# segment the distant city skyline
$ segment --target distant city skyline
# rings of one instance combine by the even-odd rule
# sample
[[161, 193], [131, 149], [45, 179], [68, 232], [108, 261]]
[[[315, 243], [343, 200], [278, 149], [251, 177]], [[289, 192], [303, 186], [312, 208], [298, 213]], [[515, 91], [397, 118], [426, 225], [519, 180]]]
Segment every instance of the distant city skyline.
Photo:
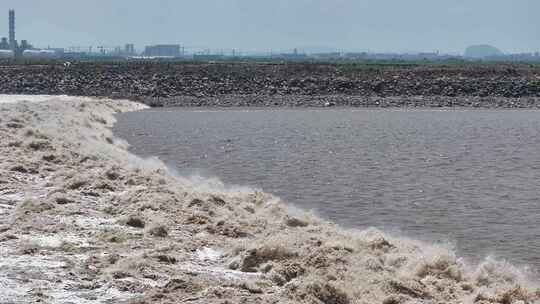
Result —
[[391, 1], [387, 0], [372, 1], [364, 0], [304, 0], [286, 1], [235, 0], [223, 1], [213, 0], [182, 1], [164, 0], [152, 2], [117, 0], [74, 1], [4, 0], [0, 5], [0, 36], [8, 38], [8, 9], [15, 9], [17, 13], [17, 40], [28, 40], [38, 47], [103, 46], [122, 46], [127, 43], [134, 43], [139, 52], [148, 44], [173, 43], [200, 49], [235, 49], [247, 52], [285, 51], [296, 48], [310, 52], [323, 51], [418, 52], [439, 52], [461, 55], [467, 46], [478, 44], [491, 44], [506, 53], [534, 52], [540, 49], [540, 22], [535, 15], [540, 9], [540, 0], [521, 0], [509, 1], [495, 0], [455, 1], [427, 0]]

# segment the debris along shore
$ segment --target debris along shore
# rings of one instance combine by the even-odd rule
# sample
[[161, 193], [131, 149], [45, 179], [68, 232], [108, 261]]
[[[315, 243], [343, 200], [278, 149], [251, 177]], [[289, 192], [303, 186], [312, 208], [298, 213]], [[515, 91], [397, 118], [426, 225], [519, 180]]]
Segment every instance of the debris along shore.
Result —
[[540, 292], [525, 274], [507, 263], [488, 259], [478, 266], [470, 266], [449, 248], [391, 236], [372, 228], [364, 231], [346, 231], [309, 214], [289, 209], [277, 198], [256, 190], [234, 189], [215, 184], [195, 182], [173, 175], [158, 159], [143, 160], [129, 153], [125, 142], [113, 136], [110, 129], [114, 122], [114, 113], [139, 110], [145, 107], [129, 101], [67, 97], [0, 96], [0, 276], [0, 297], [2, 303], [332, 303], [340, 304], [353, 303], [531, 303], [540, 299]]
[[333, 106], [380, 107], [448, 107], [452, 106], [471, 107], [540, 108], [540, 65], [512, 64], [434, 64], [404, 65], [288, 63], [283, 64], [243, 63], [160, 63], [134, 62], [130, 63], [77, 63], [67, 68], [62, 65], [15, 65], [2, 67], [0, 74], [0, 94], [64, 94], [78, 96], [92, 96], [135, 100], [154, 106], [281, 106], [312, 107]]

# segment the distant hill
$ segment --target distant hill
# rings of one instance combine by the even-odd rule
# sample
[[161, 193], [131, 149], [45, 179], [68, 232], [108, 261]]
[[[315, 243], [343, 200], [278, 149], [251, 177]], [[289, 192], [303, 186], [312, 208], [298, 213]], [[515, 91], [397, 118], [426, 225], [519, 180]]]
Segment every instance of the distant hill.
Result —
[[474, 46], [469, 46], [465, 51], [464, 57], [474, 58], [484, 58], [502, 55], [504, 54], [498, 49], [497, 48], [490, 45], [472, 45]]

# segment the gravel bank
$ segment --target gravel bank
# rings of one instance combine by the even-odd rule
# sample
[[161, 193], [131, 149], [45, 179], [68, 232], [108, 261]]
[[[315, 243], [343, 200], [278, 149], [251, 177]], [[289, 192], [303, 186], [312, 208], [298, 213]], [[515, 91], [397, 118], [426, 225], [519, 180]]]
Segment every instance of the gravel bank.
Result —
[[429, 107], [453, 106], [474, 107], [540, 107], [540, 66], [500, 64], [436, 65], [390, 65], [386, 66], [368, 65], [335, 65], [291, 63], [285, 64], [238, 63], [194, 64], [138, 63], [118, 64], [81, 63], [73, 65], [69, 68], [51, 65], [47, 66], [5, 66], [0, 69], [0, 94], [65, 94], [77, 96], [93, 96], [137, 100], [153, 106], [374, 106], [401, 107], [406, 106]]
[[462, 97], [432, 96], [370, 97], [343, 95], [275, 95], [271, 96], [251, 95], [223, 95], [215, 97], [203, 97], [181, 96], [164, 98], [160, 97], [139, 97], [139, 101], [153, 107], [331, 107], [335, 106], [340, 107], [398, 108], [408, 107], [413, 108], [449, 108], [453, 107], [474, 108], [507, 108], [536, 109], [540, 108], [540, 97], [507, 98], [503, 97], [476, 97], [466, 96]]
[[0, 101], [20, 101], [16, 103], [0, 103], [0, 218], [0, 298], [3, 303], [260, 303], [480, 303], [531, 303], [540, 299], [540, 292], [524, 272], [507, 263], [488, 259], [479, 265], [469, 265], [447, 246], [427, 244], [404, 238], [390, 236], [374, 228], [362, 231], [346, 231], [309, 214], [286, 207], [277, 197], [254, 190], [226, 187], [218, 181], [193, 181], [173, 174], [157, 159], [144, 160], [128, 153], [124, 142], [111, 134], [110, 128], [114, 122], [114, 112], [141, 110], [142, 105], [120, 100], [98, 100], [70, 97], [39, 97], [40, 102], [23, 102], [34, 97], [1, 97]]

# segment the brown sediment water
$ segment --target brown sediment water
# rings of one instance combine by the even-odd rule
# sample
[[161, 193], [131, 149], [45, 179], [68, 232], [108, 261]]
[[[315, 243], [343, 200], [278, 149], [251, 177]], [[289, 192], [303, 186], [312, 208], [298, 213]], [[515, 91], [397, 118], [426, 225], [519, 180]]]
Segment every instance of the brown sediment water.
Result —
[[376, 229], [346, 230], [307, 213], [289, 208], [277, 197], [248, 188], [215, 187], [210, 183], [199, 183], [175, 175], [159, 160], [141, 158], [129, 153], [125, 141], [114, 137], [110, 129], [114, 123], [113, 113], [140, 110], [143, 106], [131, 102], [68, 97], [40, 97], [38, 102], [30, 97], [6, 97], [1, 100], [18, 101], [0, 104], [0, 158], [0, 264], [0, 298], [6, 303], [96, 303], [222, 303], [226, 302], [263, 303], [511, 303], [537, 301], [540, 295], [533, 281], [523, 272], [507, 263], [488, 259], [476, 265], [468, 265], [449, 248], [388, 235]]
[[346, 107], [329, 109], [251, 108], [222, 109], [208, 108], [174, 108], [154, 109], [117, 115], [114, 133], [130, 142], [130, 151], [143, 156], [157, 156], [183, 176], [216, 176], [231, 185], [248, 185], [279, 196], [285, 202], [306, 210], [312, 210], [324, 218], [349, 228], [362, 229], [373, 227], [398, 235], [404, 235], [430, 242], [453, 243], [459, 255], [479, 263], [485, 256], [493, 256], [540, 272], [540, 242], [532, 241], [540, 238], [538, 195], [540, 191], [540, 142], [537, 135], [540, 129], [539, 110], [466, 109], [358, 109]]

